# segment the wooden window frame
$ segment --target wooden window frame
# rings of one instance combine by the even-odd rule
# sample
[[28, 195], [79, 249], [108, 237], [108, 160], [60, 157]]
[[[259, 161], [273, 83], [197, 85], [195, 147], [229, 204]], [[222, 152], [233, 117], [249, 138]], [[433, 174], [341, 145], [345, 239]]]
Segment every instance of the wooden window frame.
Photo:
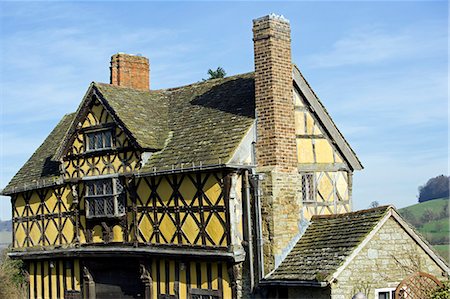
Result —
[[[86, 218], [92, 219], [99, 218], [112, 218], [124, 216], [126, 212], [126, 208], [124, 211], [119, 211], [119, 200], [123, 200], [120, 195], [123, 195], [123, 190], [119, 191], [117, 187], [120, 183], [116, 177], [112, 177], [108, 178], [97, 178], [99, 179], [86, 180], [85, 185], [86, 185], [85, 198], [86, 214]], [[105, 193], [101, 194], [89, 194], [89, 186], [93, 184], [95, 189], [95, 184], [102, 181], [107, 181], [111, 182], [112, 193], [108, 194]], [[96, 214], [91, 214], [91, 206], [96, 198], [103, 198], [104, 201], [103, 208], [104, 213], [100, 214], [96, 213], [95, 209], [93, 209]], [[107, 213], [106, 208], [106, 201], [112, 201], [114, 213]], [[106, 187], [106, 183], [103, 186], [104, 190]], [[125, 205], [125, 202], [122, 204]]]
[[389, 294], [389, 298], [387, 299], [395, 299], [395, 292], [396, 288], [378, 288], [380, 289], [375, 289], [375, 299], [379, 299], [380, 292], [381, 293], [387, 293]]
[[301, 175], [301, 182], [302, 202], [305, 203], [312, 203], [316, 202], [316, 195], [315, 176], [314, 172], [303, 172], [305, 173], [300, 173]]
[[[87, 130], [84, 133], [85, 152], [88, 153], [92, 152], [96, 152], [105, 150], [109, 150], [115, 148], [114, 142], [114, 138], [113, 134], [114, 132], [113, 128], [107, 127], [108, 128], [103, 128]], [[92, 148], [91, 149], [90, 138], [91, 135], [97, 136], [101, 136], [102, 138], [102, 147], [96, 147], [97, 143], [95, 141], [94, 143], [94, 147]], [[110, 136], [109, 135], [110, 141], [110, 146], [106, 146], [106, 138], [104, 137], [106, 132], [109, 132]], [[97, 140], [98, 137], [95, 137], [95, 140]]]

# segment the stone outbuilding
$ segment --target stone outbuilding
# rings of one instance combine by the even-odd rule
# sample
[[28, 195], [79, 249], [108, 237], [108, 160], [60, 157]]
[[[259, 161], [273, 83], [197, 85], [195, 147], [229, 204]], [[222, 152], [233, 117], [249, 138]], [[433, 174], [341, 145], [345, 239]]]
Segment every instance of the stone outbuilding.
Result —
[[276, 270], [269, 274], [267, 278], [263, 280], [261, 284], [268, 287], [268, 297], [273, 298], [292, 298], [303, 299], [322, 298], [345, 299], [351, 298], [359, 292], [363, 294], [369, 299], [390, 299], [395, 298], [395, 290], [404, 279], [417, 272], [422, 272], [431, 274], [440, 280], [448, 279], [449, 268], [443, 260], [434, 252], [429, 244], [409, 226], [392, 206], [384, 206], [371, 209], [342, 214], [312, 216], [310, 225], [291, 251]]

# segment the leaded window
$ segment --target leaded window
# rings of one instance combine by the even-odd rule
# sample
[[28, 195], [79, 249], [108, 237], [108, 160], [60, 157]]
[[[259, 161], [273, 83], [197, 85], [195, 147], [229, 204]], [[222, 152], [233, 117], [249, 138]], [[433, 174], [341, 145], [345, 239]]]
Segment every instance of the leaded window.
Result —
[[303, 173], [302, 175], [301, 173], [302, 190], [302, 194], [303, 202], [307, 203], [310, 202], [314, 202], [315, 200], [315, 193], [314, 178], [314, 174], [312, 173]]
[[92, 151], [112, 148], [113, 143], [112, 138], [112, 131], [110, 130], [102, 130], [100, 131], [88, 132], [85, 139], [86, 143], [86, 148], [88, 151]]
[[86, 201], [87, 218], [102, 217], [117, 217], [125, 214], [125, 197], [123, 191], [123, 187], [118, 178], [110, 178], [108, 179], [103, 179], [86, 181], [86, 193], [85, 197]]

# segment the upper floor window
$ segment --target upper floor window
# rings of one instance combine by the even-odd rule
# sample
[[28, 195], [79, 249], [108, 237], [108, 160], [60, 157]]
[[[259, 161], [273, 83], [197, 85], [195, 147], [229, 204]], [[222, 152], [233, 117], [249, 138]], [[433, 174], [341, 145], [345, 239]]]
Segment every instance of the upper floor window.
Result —
[[90, 151], [113, 148], [112, 147], [113, 143], [112, 136], [112, 131], [108, 129], [109, 130], [103, 130], [91, 132], [87, 132], [85, 140], [86, 144], [86, 148], [89, 152]]
[[302, 175], [301, 173], [302, 190], [302, 194], [303, 202], [314, 202], [315, 200], [315, 193], [314, 178], [314, 174], [312, 173], [303, 173]]
[[123, 188], [120, 182], [117, 178], [110, 178], [108, 179], [103, 179], [88, 181], [86, 181], [86, 196], [85, 194], [87, 216], [88, 218], [101, 217], [115, 217], [124, 215], [125, 211], [125, 197], [123, 192]]

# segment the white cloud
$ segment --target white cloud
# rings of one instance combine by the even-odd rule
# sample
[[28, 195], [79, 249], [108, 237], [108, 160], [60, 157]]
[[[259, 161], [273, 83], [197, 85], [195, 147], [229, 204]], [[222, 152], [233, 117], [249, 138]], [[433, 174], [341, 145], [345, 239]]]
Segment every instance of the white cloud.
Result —
[[401, 59], [410, 58], [418, 54], [423, 55], [433, 54], [437, 51], [446, 51], [447, 39], [447, 34], [444, 28], [444, 24], [429, 23], [417, 25], [412, 28], [404, 28], [396, 32], [387, 31], [381, 27], [362, 28], [349, 33], [345, 36], [336, 41], [330, 46], [330, 50], [313, 54], [305, 62], [312, 67], [323, 68], [367, 64], [372, 65], [383, 62]]

